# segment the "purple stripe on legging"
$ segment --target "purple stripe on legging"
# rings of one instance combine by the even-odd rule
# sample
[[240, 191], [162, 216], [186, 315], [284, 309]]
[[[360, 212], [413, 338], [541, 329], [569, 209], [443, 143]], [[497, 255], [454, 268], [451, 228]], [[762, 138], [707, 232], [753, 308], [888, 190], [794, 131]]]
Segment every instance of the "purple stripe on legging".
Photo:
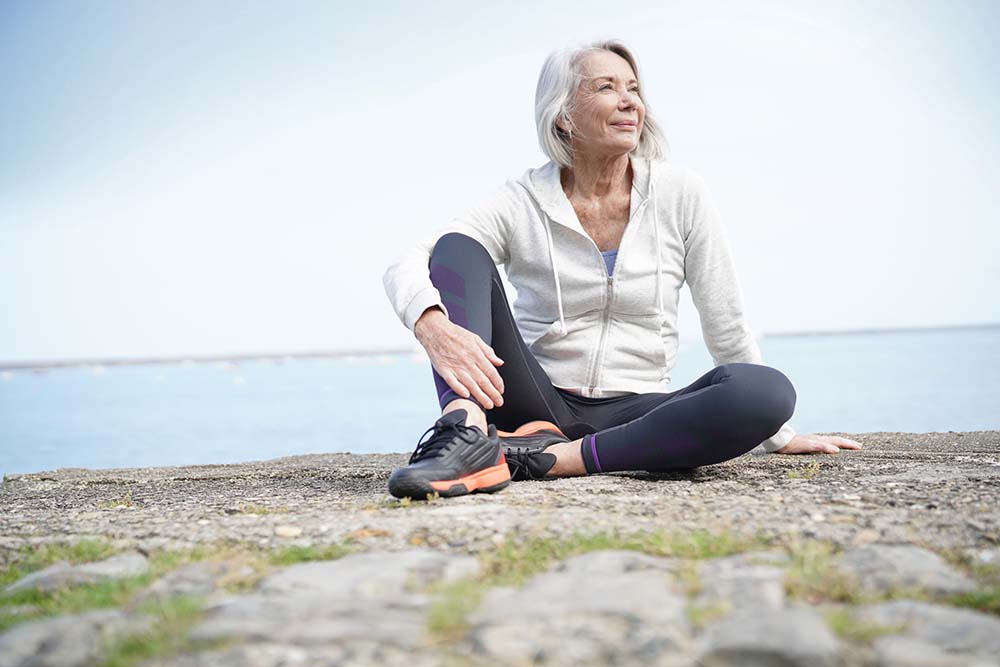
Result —
[[458, 273], [443, 264], [434, 264], [430, 269], [430, 277], [433, 284], [439, 289], [455, 295], [460, 298], [465, 298], [466, 294], [464, 278]]
[[598, 456], [596, 448], [596, 433], [590, 435], [590, 444], [593, 460], [597, 469], [597, 472], [603, 472]]

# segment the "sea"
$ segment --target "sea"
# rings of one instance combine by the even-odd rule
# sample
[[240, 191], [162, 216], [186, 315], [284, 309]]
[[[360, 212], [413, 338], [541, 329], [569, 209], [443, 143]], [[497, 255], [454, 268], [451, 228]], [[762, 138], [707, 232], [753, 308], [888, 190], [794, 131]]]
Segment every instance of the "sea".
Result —
[[[266, 357], [233, 361], [89, 365], [0, 370], [0, 474], [37, 472], [62, 468], [108, 468], [231, 463], [301, 454], [337, 452], [369, 453], [410, 452], [439, 415], [430, 364], [420, 348], [412, 352], [315, 357]], [[865, 433], [884, 431], [921, 432], [1000, 430], [1000, 325], [982, 327], [767, 336], [759, 340], [764, 363], [782, 370], [794, 383], [798, 399], [791, 425], [800, 433], [848, 432], [863, 441]], [[702, 341], [682, 341], [669, 390], [680, 389], [714, 367]]]

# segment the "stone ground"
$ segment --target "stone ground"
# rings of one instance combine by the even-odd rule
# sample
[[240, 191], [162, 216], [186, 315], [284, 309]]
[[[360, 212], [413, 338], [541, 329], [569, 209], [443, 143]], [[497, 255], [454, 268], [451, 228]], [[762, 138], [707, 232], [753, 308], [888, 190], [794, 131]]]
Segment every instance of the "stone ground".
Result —
[[[274, 568], [241, 589], [216, 585], [231, 574], [224, 562], [188, 564], [152, 586], [165, 595], [194, 592], [204, 604], [187, 637], [196, 645], [147, 661], [173, 667], [204, 665], [504, 664], [783, 665], [998, 665], [1000, 617], [996, 616], [1000, 566], [1000, 432], [840, 434], [863, 443], [864, 449], [831, 456], [745, 456], [722, 464], [679, 473], [621, 473], [513, 484], [499, 493], [401, 504], [386, 494], [386, 479], [409, 455], [310, 455], [231, 465], [102, 470], [69, 469], [6, 477], [0, 493], [0, 568], [40, 545], [97, 538], [120, 552], [112, 564], [58, 565], [19, 585], [23, 588], [86, 585], [122, 566], [134, 577], [139, 558], [227, 543], [258, 549], [347, 545], [350, 556]], [[502, 547], [550, 537], [570, 544], [582, 534], [629, 535], [639, 531], [683, 536], [700, 532], [758, 541], [764, 552], [696, 560], [672, 553], [646, 554], [610, 548], [558, 558], [524, 581], [486, 581], [483, 562]], [[14, 623], [0, 637], [0, 665], [99, 665], [109, 641], [145, 630], [156, 620], [127, 608], [96, 610]], [[457, 621], [429, 621], [450, 606], [463, 609]], [[990, 600], [982, 612], [956, 602], [958, 596]], [[818, 563], [837, 574], [810, 571]]]

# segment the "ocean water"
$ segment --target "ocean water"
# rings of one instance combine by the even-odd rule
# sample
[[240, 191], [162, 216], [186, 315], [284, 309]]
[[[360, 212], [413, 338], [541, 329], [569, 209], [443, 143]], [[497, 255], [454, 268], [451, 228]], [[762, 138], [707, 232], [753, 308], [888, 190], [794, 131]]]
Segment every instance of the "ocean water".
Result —
[[[0, 473], [31, 472], [66, 467], [104, 468], [238, 462], [298, 454], [346, 451], [357, 453], [408, 452], [439, 415], [429, 361], [421, 354], [312, 359], [262, 360], [235, 363], [193, 363], [63, 368], [44, 371], [0, 371]], [[830, 432], [1000, 430], [1000, 331], [999, 327], [770, 337], [760, 340], [764, 362], [783, 371], [794, 383], [799, 398], [792, 424], [799, 433]], [[680, 389], [713, 367], [702, 342], [682, 342], [670, 389]]]

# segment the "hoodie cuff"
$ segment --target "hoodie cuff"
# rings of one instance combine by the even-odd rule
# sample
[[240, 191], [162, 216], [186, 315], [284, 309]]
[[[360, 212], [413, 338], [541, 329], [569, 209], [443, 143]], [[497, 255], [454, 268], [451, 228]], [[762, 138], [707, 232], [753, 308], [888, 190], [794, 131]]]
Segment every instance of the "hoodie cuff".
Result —
[[404, 325], [412, 332], [416, 322], [426, 309], [435, 305], [440, 307], [445, 314], [450, 319], [447, 309], [444, 305], [441, 300], [439, 291], [434, 287], [426, 287], [416, 294], [405, 309], [403, 321]]
[[783, 425], [777, 433], [761, 443], [749, 453], [756, 455], [762, 455], [772, 453], [788, 444], [798, 433], [791, 427], [790, 422]]

